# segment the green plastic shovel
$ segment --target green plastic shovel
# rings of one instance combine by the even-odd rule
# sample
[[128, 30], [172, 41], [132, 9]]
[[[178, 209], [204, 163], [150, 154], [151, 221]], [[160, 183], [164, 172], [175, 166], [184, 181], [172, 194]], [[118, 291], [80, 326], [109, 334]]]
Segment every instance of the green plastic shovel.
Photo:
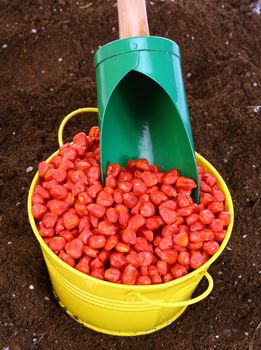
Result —
[[120, 33], [120, 40], [114, 41], [101, 47], [95, 54], [95, 62], [97, 82], [97, 91], [99, 114], [99, 122], [101, 133], [101, 164], [102, 178], [104, 179], [106, 168], [109, 163], [118, 163], [125, 166], [128, 159], [146, 158], [150, 163], [154, 163], [165, 171], [174, 168], [179, 169], [182, 175], [193, 178], [198, 185], [193, 194], [194, 200], [199, 201], [199, 182], [191, 129], [181, 68], [179, 46], [174, 42], [165, 38], [149, 36], [145, 0], [118, 0], [118, 9]]

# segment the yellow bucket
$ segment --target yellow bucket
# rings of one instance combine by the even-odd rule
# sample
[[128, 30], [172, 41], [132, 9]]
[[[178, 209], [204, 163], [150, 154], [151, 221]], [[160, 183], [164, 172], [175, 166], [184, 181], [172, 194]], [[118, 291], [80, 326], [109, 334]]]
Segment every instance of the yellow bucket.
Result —
[[[131, 286], [112, 283], [100, 280], [84, 274], [68, 265], [52, 252], [40, 235], [31, 212], [32, 204], [32, 196], [39, 179], [38, 171], [35, 176], [30, 187], [28, 198], [28, 212], [30, 223], [36, 237], [40, 244], [49, 273], [54, 293], [60, 304], [70, 316], [83, 325], [96, 331], [112, 335], [125, 336], [136, 336], [151, 333], [169, 325], [183, 313], [187, 306], [198, 302], [207, 297], [213, 289], [213, 280], [207, 270], [211, 264], [215, 261], [225, 248], [230, 238], [234, 220], [234, 213], [232, 199], [224, 180], [212, 165], [200, 155], [196, 154], [197, 163], [210, 173], [214, 175], [220, 188], [226, 194], [225, 209], [231, 213], [231, 219], [226, 236], [220, 247], [219, 251], [198, 269], [178, 279], [164, 284], [144, 286]], [[62, 136], [63, 128], [68, 120], [79, 113], [88, 112], [97, 112], [97, 108], [83, 108], [73, 112], [66, 117], [59, 128], [59, 145], [63, 145]], [[204, 276], [208, 280], [208, 286], [205, 292], [199, 296], [191, 299], [192, 293]], [[48, 161], [59, 152], [57, 151], [49, 157]]]

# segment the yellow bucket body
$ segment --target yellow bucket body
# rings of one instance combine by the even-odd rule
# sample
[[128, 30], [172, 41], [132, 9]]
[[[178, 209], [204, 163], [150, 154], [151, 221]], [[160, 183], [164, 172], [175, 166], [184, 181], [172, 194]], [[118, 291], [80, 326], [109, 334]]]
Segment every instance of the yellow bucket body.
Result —
[[[231, 221], [228, 227], [226, 236], [217, 253], [198, 269], [176, 280], [158, 285], [140, 286], [131, 286], [112, 283], [91, 277], [73, 268], [64, 262], [49, 248], [40, 235], [31, 212], [32, 204], [32, 196], [39, 179], [39, 173], [35, 175], [30, 188], [28, 199], [28, 212], [30, 223], [36, 237], [40, 244], [49, 273], [52, 284], [53, 290], [61, 305], [69, 315], [85, 326], [103, 333], [122, 336], [133, 336], [151, 333], [160, 329], [170, 324], [184, 312], [187, 306], [195, 303], [205, 298], [211, 291], [213, 287], [213, 281], [207, 270], [222, 252], [228, 243], [232, 230], [234, 218], [233, 204], [228, 188], [220, 175], [210, 163], [200, 155], [196, 153], [197, 164], [202, 166], [206, 171], [214, 175], [220, 188], [224, 193], [226, 198], [225, 205], [225, 210], [231, 212]], [[191, 300], [192, 293], [205, 275], [209, 284], [207, 290], [201, 295]], [[48, 161], [59, 152], [55, 152], [47, 161]], [[87, 108], [83, 111], [97, 111]], [[59, 137], [60, 145], [63, 138]]]

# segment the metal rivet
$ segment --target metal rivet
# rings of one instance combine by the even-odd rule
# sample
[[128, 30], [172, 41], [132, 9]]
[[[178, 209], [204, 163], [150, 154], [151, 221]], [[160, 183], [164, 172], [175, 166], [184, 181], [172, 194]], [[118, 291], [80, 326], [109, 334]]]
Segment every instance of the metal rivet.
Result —
[[131, 49], [136, 49], [138, 45], [136, 45], [138, 44], [134, 42], [130, 44]]

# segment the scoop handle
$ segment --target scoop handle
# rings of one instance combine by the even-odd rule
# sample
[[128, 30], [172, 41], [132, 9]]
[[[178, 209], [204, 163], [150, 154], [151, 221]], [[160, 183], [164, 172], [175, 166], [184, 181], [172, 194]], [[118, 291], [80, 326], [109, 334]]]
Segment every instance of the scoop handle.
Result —
[[120, 39], [137, 36], [148, 36], [149, 34], [148, 20], [147, 17], [146, 4], [145, 0], [117, 0], [118, 4], [119, 33]]

